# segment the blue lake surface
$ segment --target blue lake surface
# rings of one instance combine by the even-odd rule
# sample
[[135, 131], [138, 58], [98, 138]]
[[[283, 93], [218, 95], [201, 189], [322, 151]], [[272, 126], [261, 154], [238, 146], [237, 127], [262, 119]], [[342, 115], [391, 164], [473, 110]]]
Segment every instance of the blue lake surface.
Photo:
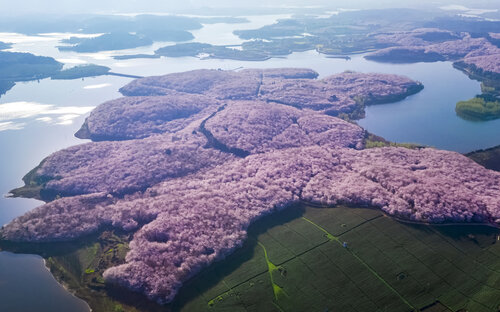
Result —
[[[469, 99], [481, 93], [479, 82], [471, 80], [464, 74], [453, 68], [451, 62], [438, 62], [436, 63], [421, 63], [409, 65], [389, 65], [388, 68], [393, 68], [413, 79], [421, 81], [424, 85], [424, 90], [400, 102], [389, 104], [370, 106], [366, 108], [366, 118], [360, 120], [358, 124], [373, 133], [395, 142], [414, 142], [463, 153], [484, 148], [500, 145], [500, 119], [489, 121], [473, 121], [465, 120], [457, 116], [455, 112], [455, 106], [458, 101]], [[384, 71], [378, 63], [373, 69], [380, 72]]]
[[84, 301], [77, 298], [63, 288], [54, 278], [45, 266], [42, 258], [34, 255], [19, 255], [6, 252], [0, 253], [0, 311], [11, 312], [54, 312], [58, 311], [65, 312], [85, 312], [89, 311], [89, 307]]
[[[295, 53], [285, 58], [277, 58], [262, 62], [246, 62], [230, 60], [202, 60], [190, 57], [180, 58], [140, 59], [117, 61], [109, 57], [110, 53], [81, 55], [71, 52], [66, 55], [54, 49], [52, 42], [33, 46], [38, 49], [33, 51], [71, 60], [76, 63], [80, 59], [111, 67], [114, 72], [147, 76], [204, 68], [218, 69], [292, 67], [303, 67], [315, 69], [323, 77], [348, 70], [400, 74], [422, 82], [425, 88], [422, 92], [396, 103], [366, 107], [366, 117], [357, 123], [373, 133], [395, 142], [412, 142], [460, 152], [464, 152], [500, 145], [500, 120], [484, 122], [473, 122], [464, 120], [456, 116], [454, 109], [457, 101], [471, 98], [480, 92], [480, 84], [454, 68], [450, 62], [406, 64], [381, 64], [365, 60], [362, 55], [353, 56], [350, 61], [328, 58], [313, 51]], [[72, 136], [79, 128], [87, 114], [74, 113], [78, 108], [95, 106], [102, 102], [121, 96], [117, 90], [131, 80], [127, 78], [103, 76], [95, 78], [66, 81], [45, 79], [39, 82], [19, 83], [5, 95], [0, 98], [0, 104], [25, 103], [13, 105], [32, 109], [23, 113], [15, 112], [16, 118], [0, 115], [0, 123], [10, 122], [11, 130], [0, 131], [0, 171], [0, 194], [6, 194], [12, 189], [23, 185], [21, 178], [44, 158], [60, 149], [85, 142]], [[42, 257], [30, 255], [15, 255], [0, 251], [0, 311], [88, 311], [87, 305], [70, 294], [54, 280], [44, 266]], [[0, 197], [0, 226], [43, 203], [35, 200], [5, 198]], [[134, 53], [151, 53], [150, 48], [143, 48]], [[57, 108], [73, 108], [64, 113]], [[21, 48], [28, 49], [31, 45], [24, 43]], [[58, 304], [62, 308], [54, 310], [54, 303]]]
[[[21, 178], [44, 158], [57, 150], [73, 145], [85, 142], [74, 137], [73, 133], [78, 130], [85, 116], [74, 117], [71, 124], [60, 124], [59, 117], [68, 115], [57, 112], [57, 108], [66, 107], [83, 107], [94, 106], [102, 101], [120, 97], [117, 88], [131, 80], [126, 78], [112, 77], [100, 77], [82, 80], [61, 81], [45, 79], [40, 82], [28, 82], [18, 84], [4, 96], [0, 97], [0, 104], [27, 102], [54, 106], [50, 109], [58, 114], [52, 114], [46, 110], [31, 111], [31, 114], [42, 112], [31, 117], [14, 119], [13, 123], [24, 124], [21, 129], [0, 131], [1, 161], [0, 193], [4, 195], [14, 188], [23, 185]], [[89, 311], [88, 305], [82, 300], [72, 295], [57, 282], [45, 266], [42, 258], [34, 255], [16, 255], [6, 252], [0, 252], [0, 311], [44, 311], [48, 312], [61, 311]], [[0, 196], [0, 226], [17, 217], [43, 203], [32, 199], [14, 199]], [[41, 121], [36, 118], [53, 117], [53, 122]], [[84, 87], [103, 85], [106, 82], [106, 87], [86, 89]]]

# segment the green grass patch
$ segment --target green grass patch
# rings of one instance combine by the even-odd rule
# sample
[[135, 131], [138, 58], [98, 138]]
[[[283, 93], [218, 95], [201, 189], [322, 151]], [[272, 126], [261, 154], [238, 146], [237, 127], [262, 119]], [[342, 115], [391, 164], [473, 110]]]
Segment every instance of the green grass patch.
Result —
[[379, 136], [377, 136], [368, 132], [366, 132], [364, 143], [365, 143], [365, 148], [375, 148], [391, 146], [392, 147], [402, 147], [410, 149], [416, 149], [425, 147], [424, 145], [415, 143], [402, 143], [390, 142]]

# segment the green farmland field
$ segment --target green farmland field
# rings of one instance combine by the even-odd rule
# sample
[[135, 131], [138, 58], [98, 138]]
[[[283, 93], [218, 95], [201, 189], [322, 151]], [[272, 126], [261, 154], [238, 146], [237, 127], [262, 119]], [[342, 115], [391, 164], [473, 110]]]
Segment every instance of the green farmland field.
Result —
[[302, 206], [262, 219], [251, 227], [248, 241], [243, 248], [224, 260], [211, 266], [184, 286], [171, 308], [177, 311], [406, 311], [436, 312], [441, 311], [499, 311], [500, 303], [500, 243], [498, 239], [498, 230], [484, 226], [435, 226], [403, 224], [373, 209], [340, 207], [332, 208], [319, 208]]
[[47, 259], [47, 264], [56, 278], [89, 303], [94, 312], [120, 311], [125, 312], [168, 312], [172, 311], [191, 312], [203, 311], [214, 312], [315, 312], [371, 312], [375, 311], [400, 312], [420, 311], [427, 312], [473, 312], [500, 311], [500, 252], [499, 229], [477, 225], [447, 226], [436, 226], [401, 223], [375, 209], [346, 207], [322, 208], [301, 205], [288, 208], [282, 212], [272, 214], [251, 225], [246, 243], [227, 258], [208, 267], [185, 284], [171, 304], [162, 307], [142, 296], [104, 282], [102, 275], [106, 268], [123, 263], [130, 235], [108, 231], [72, 243], [29, 244], [3, 243], [6, 250], [39, 254]]

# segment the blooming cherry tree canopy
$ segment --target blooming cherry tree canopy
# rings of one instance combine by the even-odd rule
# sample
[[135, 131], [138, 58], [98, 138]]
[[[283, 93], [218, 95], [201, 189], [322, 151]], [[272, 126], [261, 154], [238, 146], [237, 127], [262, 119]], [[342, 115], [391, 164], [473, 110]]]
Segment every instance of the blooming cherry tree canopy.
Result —
[[222, 259], [243, 244], [249, 225], [259, 218], [302, 201], [327, 206], [342, 204], [365, 205], [382, 210], [389, 215], [407, 220], [423, 222], [500, 222], [500, 173], [485, 169], [459, 153], [426, 148], [413, 150], [399, 147], [364, 149], [365, 130], [331, 115], [348, 110], [360, 99], [368, 103], [380, 103], [404, 96], [419, 84], [407, 78], [392, 75], [344, 73], [318, 80], [315, 72], [304, 69], [278, 69], [231, 72], [202, 70], [136, 80], [123, 88], [125, 97], [100, 105], [90, 116], [78, 134], [94, 141], [57, 152], [46, 158], [33, 173], [45, 193], [62, 195], [16, 219], [1, 229], [2, 240], [44, 242], [76, 239], [108, 226], [134, 233], [124, 264], [106, 269], [104, 279], [141, 293], [163, 304], [173, 300], [182, 283], [214, 261]]

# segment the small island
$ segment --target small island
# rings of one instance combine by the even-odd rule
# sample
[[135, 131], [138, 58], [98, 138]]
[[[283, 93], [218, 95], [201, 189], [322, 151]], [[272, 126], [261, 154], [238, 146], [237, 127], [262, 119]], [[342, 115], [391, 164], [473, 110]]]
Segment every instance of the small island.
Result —
[[64, 65], [49, 57], [37, 56], [30, 53], [8, 52], [4, 52], [0, 51], [0, 80], [17, 81], [26, 81], [47, 78], [61, 70]]
[[150, 38], [156, 41], [186, 41], [193, 37], [190, 31], [200, 29], [206, 24], [222, 23], [235, 24], [248, 22], [247, 18], [227, 16], [189, 16], [170, 14], [172, 15], [141, 14], [130, 16], [121, 15], [89, 14], [64, 15], [56, 14], [58, 15], [40, 16], [30, 16], [30, 18], [21, 20], [14, 16], [4, 16], [0, 22], [0, 30], [4, 32], [14, 32], [29, 35], [44, 33], [53, 33], [98, 34], [115, 32], [119, 31], [123, 32], [140, 34]]
[[75, 79], [87, 77], [93, 77], [97, 76], [106, 75], [111, 71], [109, 67], [92, 64], [88, 64], [86, 65], [82, 65], [62, 70], [52, 75], [51, 79], [59, 80], [68, 79]]
[[472, 99], [465, 101], [461, 101], [456, 104], [456, 114], [465, 119], [476, 120], [488, 120], [500, 118], [500, 99], [493, 95], [488, 94], [484, 94], [476, 97]]
[[[69, 17], [54, 16], [48, 19], [34, 17], [21, 23], [16, 19], [4, 17], [0, 23], [0, 30], [6, 32], [13, 32], [31, 35], [41, 33], [69, 33], [91, 35], [96, 33], [96, 37], [77, 36], [61, 40], [62, 45], [57, 48], [62, 51], [73, 51], [83, 53], [128, 49], [151, 45], [154, 41], [177, 42], [183, 42], [195, 39], [191, 31], [203, 28], [203, 24], [226, 23], [236, 24], [248, 22], [247, 18], [221, 16], [213, 17], [189, 17], [191, 16], [139, 14], [135, 16], [101, 15], [77, 15]], [[0, 50], [8, 49], [11, 45], [4, 43], [0, 43]]]
[[30, 53], [8, 52], [0, 51], [0, 96], [4, 94], [15, 86], [15, 82], [37, 80], [46, 78], [57, 79], [77, 79], [87, 77], [92, 77], [104, 75], [112, 75], [129, 77], [134, 78], [139, 78], [136, 76], [110, 72], [110, 68], [103, 66], [93, 64], [89, 64], [77, 66], [71, 68], [63, 69], [63, 64], [50, 57], [37, 56]]
[[264, 61], [270, 58], [268, 54], [253, 50], [242, 50], [235, 48], [224, 46], [218, 46], [201, 43], [187, 43], [183, 44], [179, 44], [171, 46], [166, 46], [155, 51], [155, 54], [159, 56], [177, 57], [192, 56], [199, 56], [204, 58], [229, 59], [247, 61]]
[[192, 42], [193, 43], [186, 43], [163, 47], [155, 51], [155, 55], [162, 56], [175, 57], [192, 56], [196, 56], [201, 53], [206, 49], [212, 48], [212, 44], [208, 44]]
[[470, 100], [457, 102], [456, 111], [459, 116], [466, 119], [481, 121], [496, 119], [500, 118], [500, 49], [494, 54], [489, 54], [476, 56], [476, 53], [471, 56], [467, 57], [463, 60], [454, 63], [454, 67], [464, 72], [471, 78], [481, 82], [481, 94]]
[[157, 51], [157, 55], [176, 57], [183, 56], [196, 56], [200, 54], [206, 54], [208, 58], [214, 58], [231, 59], [247, 61], [260, 61], [275, 57], [282, 57], [295, 52], [314, 50], [330, 56], [346, 56], [351, 54], [367, 52], [386, 47], [388, 46], [380, 42], [375, 38], [368, 35], [374, 30], [359, 19], [362, 17], [368, 19], [375, 19], [376, 12], [365, 11], [361, 14], [356, 12], [343, 12], [337, 16], [322, 19], [308, 16], [280, 20], [275, 24], [252, 30], [238, 30], [233, 33], [245, 40], [240, 47], [209, 45], [203, 43], [183, 44], [176, 46], [167, 46]]
[[152, 39], [139, 35], [135, 35], [123, 32], [115, 32], [106, 34], [92, 38], [79, 38], [73, 37], [66, 40], [62, 40], [62, 42], [70, 45], [58, 46], [59, 51], [73, 51], [81, 53], [86, 52], [96, 52], [103, 51], [127, 49], [150, 45], [154, 42]]

